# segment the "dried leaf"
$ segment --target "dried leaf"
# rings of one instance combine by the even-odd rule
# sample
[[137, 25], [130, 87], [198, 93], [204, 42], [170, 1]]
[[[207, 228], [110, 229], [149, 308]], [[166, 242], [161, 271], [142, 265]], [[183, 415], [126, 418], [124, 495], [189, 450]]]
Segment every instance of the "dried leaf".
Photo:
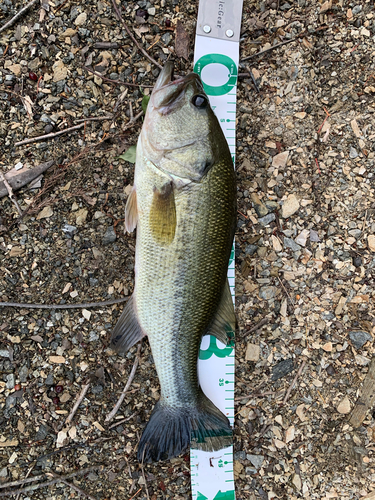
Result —
[[48, 218], [52, 216], [53, 214], [53, 210], [51, 206], [47, 206], [43, 208], [43, 209], [38, 215], [36, 219], [39, 220], [44, 218]]
[[175, 50], [177, 57], [181, 57], [188, 61], [189, 59], [189, 36], [182, 23], [178, 19], [176, 29]]

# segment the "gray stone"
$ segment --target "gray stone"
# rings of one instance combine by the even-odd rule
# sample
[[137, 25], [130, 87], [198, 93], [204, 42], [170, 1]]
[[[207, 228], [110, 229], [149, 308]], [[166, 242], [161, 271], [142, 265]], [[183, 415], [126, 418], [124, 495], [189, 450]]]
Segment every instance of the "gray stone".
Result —
[[116, 239], [116, 234], [113, 226], [111, 226], [107, 228], [106, 232], [103, 237], [102, 242], [103, 245], [107, 245], [113, 243]]
[[97, 278], [89, 278], [89, 283], [91, 287], [94, 287], [98, 285], [99, 281]]
[[89, 334], [89, 341], [92, 342], [98, 340], [99, 336], [95, 331], [91, 331]]
[[248, 255], [252, 255], [256, 252], [258, 247], [255, 245], [249, 244], [251, 245], [247, 245], [245, 249], [245, 254]]
[[267, 215], [258, 219], [258, 222], [265, 227], [273, 221], [274, 221], [276, 217], [274, 213], [271, 213]]
[[349, 336], [355, 348], [358, 349], [362, 348], [366, 342], [371, 341], [372, 341], [372, 336], [368, 333], [364, 331], [349, 331]]
[[45, 380], [45, 385], [50, 386], [52, 386], [54, 384], [54, 380], [53, 373], [49, 373], [47, 376], [47, 378]]
[[358, 5], [360, 4], [356, 5], [355, 5], [352, 10], [353, 15], [355, 15], [362, 11], [362, 5]]
[[0, 349], [0, 357], [3, 357], [10, 358], [10, 354], [8, 350], [6, 349]]
[[163, 35], [162, 36], [161, 38], [164, 44], [167, 45], [169, 44], [172, 38], [172, 35], [168, 32]]
[[7, 379], [6, 386], [8, 389], [13, 389], [15, 384], [15, 377], [13, 373], [6, 375]]
[[273, 201], [268, 201], [268, 200], [264, 203], [267, 208], [269, 212], [272, 212], [279, 208], [279, 204], [278, 203]]
[[100, 394], [103, 390], [103, 386], [101, 385], [97, 385], [92, 388], [92, 393], [95, 394]]
[[48, 434], [48, 427], [45, 425], [41, 424], [37, 432], [36, 431], [35, 439], [36, 441], [40, 441], [44, 439]]
[[319, 236], [317, 232], [311, 229], [310, 230], [310, 241], [313, 242], [319, 242], [320, 240]]
[[360, 229], [352, 229], [347, 232], [352, 236], [357, 239], [358, 238], [361, 236], [362, 232]]
[[349, 157], [352, 159], [354, 159], [358, 157], [358, 153], [357, 151], [354, 147], [350, 147]]
[[294, 359], [290, 358], [289, 359], [283, 360], [273, 367], [272, 372], [272, 380], [275, 381], [285, 376], [293, 371], [295, 367], [294, 366], [293, 360]]
[[246, 455], [245, 451], [241, 450], [242, 451], [235, 452], [234, 455], [234, 460], [244, 460], [246, 459]]
[[8, 474], [7, 468], [5, 467], [1, 469], [0, 470], [0, 478], [6, 478]]
[[265, 286], [261, 288], [260, 287], [259, 295], [262, 299], [267, 300], [273, 299], [275, 296], [276, 292], [276, 288], [272, 286]]
[[250, 461], [255, 468], [258, 469], [261, 467], [264, 460], [264, 456], [260, 455], [257, 455], [247, 454], [246, 458]]
[[77, 228], [76, 227], [69, 224], [65, 224], [62, 229], [62, 230], [64, 233], [68, 238], [72, 238], [77, 232]]
[[17, 398], [16, 398], [11, 395], [9, 395], [6, 399], [6, 405], [5, 405], [7, 410], [14, 407], [15, 406], [17, 402]]
[[20, 380], [21, 383], [25, 383], [27, 381], [28, 373], [28, 369], [26, 365], [23, 365], [20, 369], [18, 373]]
[[284, 237], [284, 245], [286, 248], [290, 248], [293, 251], [297, 251], [301, 250], [301, 246], [296, 243], [295, 242], [292, 238]]
[[355, 256], [357, 257], [354, 257], [353, 261], [353, 265], [356, 267], [360, 267], [362, 264], [362, 258], [359, 256]]

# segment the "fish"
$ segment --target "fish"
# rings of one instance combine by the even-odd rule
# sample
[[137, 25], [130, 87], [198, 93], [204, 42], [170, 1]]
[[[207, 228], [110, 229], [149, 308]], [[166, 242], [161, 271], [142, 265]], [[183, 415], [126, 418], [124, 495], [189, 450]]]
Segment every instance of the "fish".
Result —
[[195, 72], [173, 80], [173, 63], [167, 62], [161, 70], [150, 98], [136, 149], [134, 184], [127, 200], [125, 210], [125, 228], [129, 233], [136, 229], [135, 268], [134, 290], [111, 334], [111, 347], [123, 354], [144, 337], [148, 337], [160, 385], [160, 398], [153, 410], [138, 445], [137, 459], [146, 463], [169, 459], [180, 455], [190, 447], [213, 452], [226, 447], [232, 443], [232, 432], [228, 419], [203, 392], [198, 382], [197, 365], [202, 336], [213, 335], [227, 346], [235, 328], [235, 313], [227, 277], [227, 269], [232, 247], [236, 223], [236, 192], [235, 175], [231, 153], [219, 123], [211, 107], [200, 78]]

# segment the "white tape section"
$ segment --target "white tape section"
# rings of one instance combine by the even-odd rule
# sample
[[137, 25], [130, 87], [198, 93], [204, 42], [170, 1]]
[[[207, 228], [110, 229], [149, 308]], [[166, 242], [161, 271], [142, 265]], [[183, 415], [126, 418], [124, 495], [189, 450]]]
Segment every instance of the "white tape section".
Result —
[[[201, 0], [199, 7], [194, 63], [194, 71], [200, 75], [212, 107], [221, 125], [232, 155], [233, 162], [235, 161], [236, 95], [239, 58], [239, 44], [240, 22], [242, 14], [242, 0]], [[202, 341], [198, 363], [198, 375], [203, 391], [228, 418], [233, 427], [234, 421], [234, 385], [235, 377], [234, 348], [225, 346], [212, 336], [205, 336]], [[235, 500], [235, 492], [233, 470], [233, 446], [212, 453], [191, 449], [190, 455], [192, 496], [193, 500]], [[228, 270], [228, 278], [234, 302], [234, 245]], [[210, 33], [216, 36], [211, 38]]]

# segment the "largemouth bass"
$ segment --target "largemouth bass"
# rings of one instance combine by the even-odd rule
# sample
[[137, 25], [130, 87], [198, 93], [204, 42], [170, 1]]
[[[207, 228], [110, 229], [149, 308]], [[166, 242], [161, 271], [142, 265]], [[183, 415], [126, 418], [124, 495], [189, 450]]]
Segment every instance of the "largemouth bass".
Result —
[[231, 444], [231, 430], [228, 419], [204, 394], [199, 385], [197, 373], [198, 354], [202, 336], [212, 334], [227, 345], [228, 333], [235, 330], [234, 309], [226, 275], [234, 235], [236, 215], [236, 201], [235, 176], [230, 151], [218, 121], [211, 108], [199, 76], [194, 74], [172, 81], [173, 64], [167, 63], [161, 72], [152, 93], [137, 146], [134, 186], [125, 207], [125, 227], [130, 232], [137, 226], [134, 291], [112, 333], [112, 346], [120, 352], [126, 351], [144, 336], [148, 336], [161, 388], [161, 397], [155, 406], [138, 446], [138, 459], [147, 462], [162, 460], [177, 456], [190, 446], [208, 451], [218, 450]]

